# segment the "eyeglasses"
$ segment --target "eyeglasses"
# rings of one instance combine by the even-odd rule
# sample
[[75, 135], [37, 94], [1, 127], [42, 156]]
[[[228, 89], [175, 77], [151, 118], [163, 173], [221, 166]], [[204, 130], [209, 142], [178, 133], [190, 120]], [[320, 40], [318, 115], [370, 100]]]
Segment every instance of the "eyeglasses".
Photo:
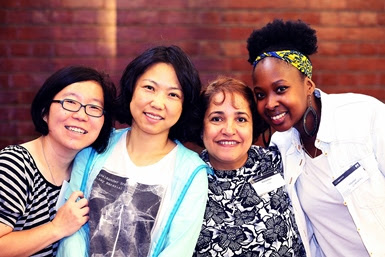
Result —
[[69, 99], [64, 99], [62, 100], [52, 100], [53, 103], [60, 103], [63, 109], [64, 109], [71, 112], [78, 112], [83, 106], [85, 109], [85, 113], [90, 116], [93, 117], [98, 117], [96, 118], [103, 116], [105, 112], [103, 108], [99, 106], [91, 104], [88, 104], [84, 105], [79, 102], [75, 100]]

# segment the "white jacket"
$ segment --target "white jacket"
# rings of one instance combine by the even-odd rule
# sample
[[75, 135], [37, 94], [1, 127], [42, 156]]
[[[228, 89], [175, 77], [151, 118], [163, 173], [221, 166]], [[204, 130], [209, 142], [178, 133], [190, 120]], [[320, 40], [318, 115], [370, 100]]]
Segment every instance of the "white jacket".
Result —
[[[331, 170], [331, 175], [336, 178], [357, 162], [364, 168], [370, 178], [349, 194], [343, 196], [345, 202], [366, 248], [371, 256], [385, 257], [385, 246], [384, 242], [385, 236], [385, 104], [372, 97], [359, 94], [348, 93], [344, 94], [326, 94], [320, 90], [322, 107], [320, 125], [315, 144], [327, 157]], [[301, 145], [298, 131], [293, 128], [285, 132], [275, 132], [272, 138], [272, 144], [277, 146], [281, 152], [283, 161], [285, 178], [295, 214], [298, 227], [308, 256], [324, 256], [314, 236], [311, 224], [302, 210], [296, 190], [295, 184], [299, 176], [304, 170], [305, 157]]]

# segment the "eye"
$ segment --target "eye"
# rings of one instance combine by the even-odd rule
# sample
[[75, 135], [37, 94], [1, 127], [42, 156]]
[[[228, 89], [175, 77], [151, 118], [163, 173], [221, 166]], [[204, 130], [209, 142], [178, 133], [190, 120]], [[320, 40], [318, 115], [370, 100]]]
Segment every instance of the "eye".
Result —
[[87, 105], [89, 109], [96, 110], [103, 110], [103, 108], [99, 106], [95, 105], [88, 104], [90, 105]]
[[212, 122], [219, 122], [223, 120], [222, 118], [218, 116], [213, 116], [215, 117], [211, 117], [210, 120]]
[[150, 85], [145, 85], [142, 87], [148, 90], [153, 91], [156, 89], [152, 86]]
[[236, 120], [239, 122], [243, 123], [248, 122], [248, 119], [243, 117], [240, 117]]
[[276, 88], [276, 91], [279, 95], [280, 94], [284, 93], [287, 89], [289, 87], [285, 86], [280, 86]]
[[65, 104], [68, 105], [76, 105], [74, 106], [78, 105], [78, 102], [74, 100], [70, 99], [64, 99]]
[[177, 93], [173, 92], [169, 93], [169, 97], [170, 96], [174, 98], [178, 98], [181, 99], [181, 95]]
[[265, 98], [265, 94], [261, 92], [255, 92], [255, 95], [257, 100], [261, 100]]

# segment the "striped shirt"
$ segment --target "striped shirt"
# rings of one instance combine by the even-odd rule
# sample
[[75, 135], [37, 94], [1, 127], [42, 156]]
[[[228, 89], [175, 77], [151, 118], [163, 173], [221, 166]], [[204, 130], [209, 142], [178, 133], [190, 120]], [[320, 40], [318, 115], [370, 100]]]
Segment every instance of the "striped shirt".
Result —
[[[54, 219], [56, 212], [55, 207], [61, 187], [56, 186], [50, 183], [46, 180], [38, 169], [34, 160], [30, 153], [23, 147], [19, 145], [12, 145], [5, 148], [0, 151], [0, 222], [13, 228], [13, 231], [17, 231], [30, 229], [46, 223]], [[58, 244], [57, 241], [31, 256], [55, 256]]]

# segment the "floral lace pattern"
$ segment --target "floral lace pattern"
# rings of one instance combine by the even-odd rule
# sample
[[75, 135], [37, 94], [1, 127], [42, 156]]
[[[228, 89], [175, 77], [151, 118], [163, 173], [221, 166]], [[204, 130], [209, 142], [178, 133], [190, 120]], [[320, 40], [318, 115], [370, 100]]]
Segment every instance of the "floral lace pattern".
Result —
[[[249, 181], [268, 174], [279, 172], [283, 177], [281, 158], [276, 148], [267, 149], [257, 146], [252, 146], [248, 153], [249, 157], [243, 168], [235, 170], [214, 170], [215, 175], [209, 175], [209, 195], [205, 213], [204, 220], [195, 251], [193, 256], [234, 256], [257, 257], [283, 257], [306, 256], [304, 248], [294, 219], [289, 198], [283, 186], [260, 196], [256, 192]], [[207, 151], [205, 149], [201, 154], [201, 158], [210, 165]]]

